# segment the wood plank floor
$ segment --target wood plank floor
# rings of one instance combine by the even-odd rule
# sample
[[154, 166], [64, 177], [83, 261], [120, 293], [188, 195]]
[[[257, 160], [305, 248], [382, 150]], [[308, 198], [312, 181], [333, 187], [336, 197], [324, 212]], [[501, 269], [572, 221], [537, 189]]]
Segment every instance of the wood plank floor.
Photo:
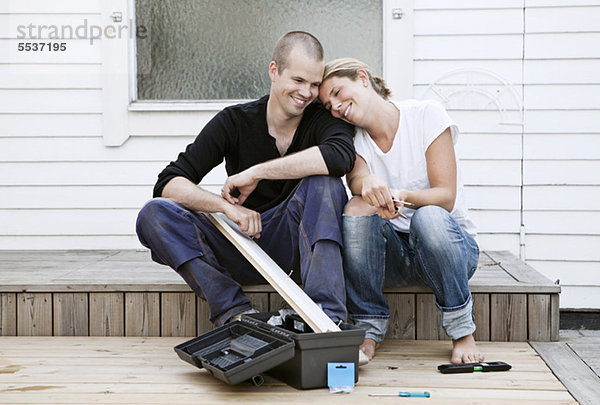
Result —
[[489, 361], [500, 360], [512, 364], [513, 368], [510, 372], [443, 375], [436, 371], [437, 365], [448, 362], [451, 343], [446, 341], [410, 341], [388, 340], [382, 346], [373, 362], [361, 368], [360, 379], [354, 392], [348, 395], [332, 395], [325, 389], [299, 391], [268, 376], [264, 385], [256, 387], [246, 382], [233, 387], [220, 382], [207, 373], [180, 360], [173, 351], [173, 346], [186, 340], [185, 338], [102, 337], [0, 337], [0, 403], [23, 404], [70, 404], [74, 403], [129, 404], [202, 404], [232, 402], [253, 403], [326, 403], [330, 404], [401, 403], [424, 400], [418, 399], [368, 397], [372, 393], [396, 393], [400, 391], [428, 391], [432, 394], [427, 404], [573, 404], [577, 403], [529, 344], [517, 342], [484, 342], [479, 345]]

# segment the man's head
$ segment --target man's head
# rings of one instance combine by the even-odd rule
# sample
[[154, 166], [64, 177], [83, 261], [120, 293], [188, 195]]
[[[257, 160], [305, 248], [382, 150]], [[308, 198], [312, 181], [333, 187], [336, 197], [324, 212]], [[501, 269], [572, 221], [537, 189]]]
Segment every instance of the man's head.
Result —
[[272, 60], [269, 66], [269, 72], [271, 83], [270, 101], [276, 103], [287, 117], [301, 116], [306, 106], [317, 98], [324, 67], [324, 54], [322, 45], [313, 35], [300, 31], [292, 31], [280, 38], [275, 47]]

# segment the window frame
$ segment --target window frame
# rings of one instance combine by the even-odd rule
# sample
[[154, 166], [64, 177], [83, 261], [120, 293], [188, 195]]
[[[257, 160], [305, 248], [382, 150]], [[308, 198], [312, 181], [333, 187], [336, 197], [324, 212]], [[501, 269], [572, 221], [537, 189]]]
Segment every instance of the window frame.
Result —
[[[137, 99], [137, 55], [136, 38], [128, 36], [124, 38], [115, 38], [101, 41], [103, 68], [103, 124], [102, 133], [105, 146], [120, 146], [131, 136], [142, 135], [147, 136], [196, 135], [201, 128], [200, 124], [207, 121], [219, 111], [228, 106], [250, 100], [239, 99], [208, 101], [183, 100], [147, 101]], [[413, 6], [414, 0], [381, 0], [383, 9], [382, 24], [383, 36], [383, 76], [389, 86], [397, 97], [406, 98], [412, 97], [413, 33], [414, 29]], [[100, 6], [102, 19], [108, 25], [116, 25], [111, 16], [117, 11], [122, 13], [122, 21], [135, 27], [135, 0], [104, 0]], [[174, 119], [183, 115], [187, 117], [191, 114], [195, 116], [197, 120], [191, 119], [171, 133], [156, 133], [147, 127], [160, 119]], [[402, 19], [396, 20], [391, 18], [393, 9], [402, 9]], [[391, 45], [410, 43], [408, 49]], [[144, 117], [149, 119], [150, 124], [144, 124]], [[400, 20], [402, 24], [393, 24]]]

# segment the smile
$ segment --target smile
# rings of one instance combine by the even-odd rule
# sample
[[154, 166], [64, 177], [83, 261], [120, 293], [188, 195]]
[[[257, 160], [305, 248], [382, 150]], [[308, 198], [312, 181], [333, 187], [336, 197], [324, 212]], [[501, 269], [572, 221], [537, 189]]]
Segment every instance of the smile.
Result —
[[292, 96], [292, 98], [296, 104], [298, 104], [300, 106], [305, 106], [307, 102], [307, 100], [299, 98]]
[[352, 103], [349, 103], [347, 107], [346, 107], [342, 113], [342, 114], [344, 118], [347, 118], [349, 114], [352, 107]]

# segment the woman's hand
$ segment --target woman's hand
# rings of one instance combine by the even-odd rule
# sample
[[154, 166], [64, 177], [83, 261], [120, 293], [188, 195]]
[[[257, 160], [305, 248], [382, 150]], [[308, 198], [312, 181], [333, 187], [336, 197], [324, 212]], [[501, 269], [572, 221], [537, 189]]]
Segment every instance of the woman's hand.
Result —
[[362, 180], [362, 189], [361, 194], [364, 200], [369, 204], [377, 208], [378, 215], [385, 219], [392, 219], [397, 217], [392, 199], [392, 194], [386, 182], [376, 175], [372, 174], [364, 177]]

